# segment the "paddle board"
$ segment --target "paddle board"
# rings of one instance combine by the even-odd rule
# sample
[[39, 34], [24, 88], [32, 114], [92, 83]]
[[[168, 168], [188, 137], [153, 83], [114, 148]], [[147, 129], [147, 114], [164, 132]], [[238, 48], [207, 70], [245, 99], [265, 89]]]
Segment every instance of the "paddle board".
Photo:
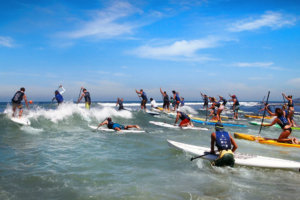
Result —
[[97, 126], [95, 126], [89, 125], [89, 127], [95, 130], [98, 130], [109, 132], [113, 132], [128, 133], [142, 133], [146, 131], [142, 130], [134, 129], [129, 129], [125, 130], [117, 131], [113, 129], [109, 129], [104, 127], [100, 127], [97, 129]]
[[260, 142], [258, 143], [273, 145], [287, 147], [293, 147], [300, 148], [300, 144], [293, 144], [277, 142], [277, 139], [271, 138], [269, 138], [258, 136], [248, 134], [240, 133], [234, 133], [234, 137], [238, 139], [242, 139], [246, 140]]
[[[253, 155], [238, 153], [237, 152], [234, 154], [235, 160], [235, 165], [254, 167], [270, 168], [287, 169], [295, 169], [300, 170], [300, 162], [293, 161], [281, 159], [276, 158]], [[190, 153], [197, 156], [203, 155], [210, 151], [210, 148], [186, 144], [169, 140], [167, 140], [169, 146], [174, 147], [177, 149]], [[201, 158], [213, 161], [217, 159], [218, 155], [211, 154], [207, 154]]]
[[160, 113], [153, 111], [146, 110], [145, 112], [151, 115], [160, 115]]
[[[251, 122], [247, 122], [252, 125], [256, 125], [260, 126], [261, 124], [261, 122], [255, 121], [249, 121]], [[300, 127], [290, 127], [294, 130], [300, 130]], [[274, 124], [273, 127], [280, 128], [281, 128], [278, 124]], [[262, 123], [265, 125], [271, 124], [269, 123]]]
[[11, 120], [16, 123], [23, 125], [29, 125], [27, 126], [31, 125], [31, 123], [27, 118], [21, 117], [22, 118], [16, 117], [12, 117]]
[[[206, 121], [198, 120], [191, 118], [192, 123], [193, 122], [202, 124], [207, 125], [214, 125], [217, 123], [215, 122]], [[238, 127], [247, 127], [246, 125], [242, 124], [234, 124], [226, 123], [222, 123], [224, 127], [225, 126]]]
[[189, 127], [182, 127], [182, 128], [177, 125], [176, 126], [174, 125], [162, 122], [153, 121], [149, 121], [149, 123], [159, 126], [168, 128], [181, 129], [187, 130], [185, 129], [194, 130], [208, 130], [207, 128], [195, 127], [187, 126]]
[[[248, 118], [262, 119], [263, 117], [264, 116], [252, 115], [243, 115]], [[273, 116], [265, 116], [264, 119], [272, 119], [275, 117]]]

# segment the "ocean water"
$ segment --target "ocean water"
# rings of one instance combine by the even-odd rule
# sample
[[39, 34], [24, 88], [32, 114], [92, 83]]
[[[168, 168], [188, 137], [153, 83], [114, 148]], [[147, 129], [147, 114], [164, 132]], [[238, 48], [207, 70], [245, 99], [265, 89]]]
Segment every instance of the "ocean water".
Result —
[[[291, 170], [255, 168], [238, 166], [234, 168], [224, 168], [212, 167], [208, 161], [200, 159], [190, 161], [191, 155], [182, 152], [168, 146], [166, 140], [169, 139], [181, 142], [209, 147], [210, 143], [210, 134], [214, 131], [212, 126], [194, 125], [208, 128], [208, 131], [185, 130], [170, 129], [153, 125], [148, 121], [160, 121], [173, 124], [175, 119], [163, 114], [155, 117], [139, 110], [139, 102], [125, 103], [125, 107], [131, 108], [132, 111], [117, 111], [113, 102], [108, 102], [99, 104], [93, 103], [90, 110], [85, 110], [82, 104], [78, 105], [70, 102], [58, 107], [54, 104], [48, 103], [35, 103], [29, 111], [25, 109], [24, 114], [31, 122], [31, 126], [22, 126], [10, 121], [11, 106], [6, 103], [0, 104], [0, 200], [19, 199], [25, 200], [44, 199], [84, 200], [89, 199], [137, 199], [141, 200], [158, 199], [252, 199], [300, 199], [300, 172]], [[300, 161], [300, 149], [264, 145], [248, 141], [235, 139], [238, 145], [238, 152], [267, 156], [291, 160]], [[88, 125], [97, 125], [108, 116], [112, 117], [113, 121], [126, 125], [131, 124], [138, 124], [146, 133], [122, 133], [99, 131], [92, 130]], [[237, 127], [226, 127], [226, 131], [258, 134], [259, 126], [248, 125], [248, 121], [241, 113], [241, 120], [237, 122], [230, 121], [227, 123], [238, 123], [247, 125], [247, 128]], [[188, 102], [182, 110], [197, 117], [205, 117], [205, 111], [199, 109], [203, 103]], [[242, 102], [241, 110], [248, 112], [256, 112], [260, 107], [259, 102]], [[272, 127], [262, 129], [261, 135], [277, 138], [282, 130]], [[292, 135], [300, 139], [300, 131], [293, 131]], [[299, 116], [295, 116], [295, 120], [299, 123]]]

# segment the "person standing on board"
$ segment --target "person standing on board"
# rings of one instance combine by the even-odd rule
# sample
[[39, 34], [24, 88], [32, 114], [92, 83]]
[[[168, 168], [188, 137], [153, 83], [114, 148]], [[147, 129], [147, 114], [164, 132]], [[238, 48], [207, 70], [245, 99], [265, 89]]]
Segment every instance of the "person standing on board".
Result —
[[142, 98], [141, 105], [141, 109], [144, 110], [142, 109], [146, 110], [146, 104], [148, 100], [147, 97], [146, 93], [142, 90], [144, 89], [140, 89], [140, 91], [135, 90], [137, 91], [136, 92], [139, 96], [140, 97]]
[[221, 167], [222, 166], [227, 166], [234, 167], [234, 165], [235, 161], [233, 152], [234, 153], [238, 147], [235, 141], [232, 136], [228, 132], [224, 131], [224, 127], [223, 127], [222, 123], [218, 122], [215, 125], [215, 130], [216, 131], [211, 134], [211, 149], [210, 153], [215, 155], [215, 151], [214, 149], [216, 144], [219, 152], [219, 154], [218, 158], [214, 161], [213, 160], [212, 165]]
[[180, 105], [181, 107], [185, 105], [185, 102], [183, 97], [181, 97], [180, 100]]
[[175, 103], [174, 108], [174, 112], [177, 108], [178, 109], [180, 102], [180, 100], [179, 93], [174, 90], [172, 91], [173, 95], [173, 98]]
[[208, 96], [206, 94], [202, 94], [201, 92], [201, 95], [203, 99], [204, 102], [203, 107], [204, 108], [208, 109]]
[[189, 116], [186, 114], [178, 110], [177, 111], [176, 119], [174, 124], [176, 127], [176, 124], [180, 118], [181, 120], [181, 121], [179, 125], [179, 127], [182, 127], [193, 126], [193, 125]]
[[231, 98], [232, 98], [233, 106], [232, 108], [234, 113], [234, 119], [238, 119], [238, 113], [239, 107], [240, 105], [238, 100], [236, 96], [237, 95], [232, 95]]
[[117, 107], [119, 104], [119, 109], [117, 110], [123, 110], [124, 109], [123, 102], [123, 98], [118, 98], [117, 101], [116, 105]]
[[163, 97], [163, 109], [166, 110], [170, 111], [170, 107], [169, 109], [170, 104], [169, 97], [166, 92], [165, 90], [164, 93], [160, 87], [160, 91]]
[[288, 103], [287, 105], [288, 107], [288, 114], [287, 118], [291, 125], [294, 126], [296, 125], [291, 121], [293, 121], [294, 111], [294, 103], [292, 97], [292, 95], [286, 96], [283, 92], [282, 94], [285, 99], [287, 99]]
[[20, 90], [15, 93], [12, 99], [12, 110], [13, 112], [12, 117], [15, 117], [15, 113], [17, 108], [19, 109], [19, 118], [23, 117], [22, 116], [23, 111], [22, 104], [21, 105], [22, 100], [24, 100], [27, 108], [28, 110], [29, 108], [26, 95], [25, 94], [25, 88], [23, 87], [21, 88], [20, 89]]
[[221, 119], [220, 116], [218, 118], [218, 110], [220, 106], [220, 104], [218, 101], [217, 103], [214, 97], [209, 97], [210, 102], [212, 103], [211, 107], [207, 108], [210, 110], [211, 110], [209, 115], [208, 117], [212, 116], [211, 120], [214, 121], [221, 121], [218, 119]]
[[90, 109], [91, 101], [90, 93], [84, 88], [82, 86], [82, 90], [83, 92], [77, 102], [78, 103], [80, 102], [83, 97], [84, 97], [85, 101], [85, 107], [86, 109]]
[[126, 130], [130, 129], [131, 128], [135, 128], [139, 129], [141, 128], [137, 125], [129, 125], [125, 126], [117, 123], [112, 122], [112, 120], [109, 116], [107, 119], [98, 125], [97, 129], [101, 126], [106, 125], [108, 125], [106, 126], [110, 129], [113, 129], [117, 131]]
[[65, 91], [65, 90], [62, 86], [61, 84], [58, 89], [58, 90], [55, 91], [55, 96], [52, 100], [52, 103], [55, 99], [57, 102], [59, 106], [62, 102], [63, 103], [64, 100], [62, 95]]
[[299, 141], [295, 138], [288, 138], [292, 132], [292, 126], [286, 118], [282, 109], [278, 108], [275, 109], [275, 113], [273, 113], [269, 110], [267, 106], [265, 108], [270, 115], [272, 116], [276, 116], [272, 123], [268, 124], [262, 124], [262, 126], [272, 126], [277, 123], [282, 129], [282, 131], [278, 139], [277, 138], [277, 142], [285, 143], [298, 144], [299, 144]]

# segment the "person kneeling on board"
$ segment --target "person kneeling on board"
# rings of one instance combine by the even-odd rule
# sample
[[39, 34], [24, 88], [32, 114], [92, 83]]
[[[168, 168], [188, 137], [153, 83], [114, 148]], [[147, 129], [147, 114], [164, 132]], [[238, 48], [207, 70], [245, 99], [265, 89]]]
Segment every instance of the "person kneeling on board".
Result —
[[112, 120], [109, 116], [107, 119], [98, 125], [97, 130], [100, 126], [107, 125], [107, 128], [116, 130], [117, 131], [126, 130], [130, 128], [135, 128], [139, 129], [141, 128], [137, 125], [129, 125], [125, 126], [117, 123], [112, 122]]
[[219, 122], [215, 124], [215, 130], [216, 132], [211, 133], [211, 154], [215, 154], [214, 146], [216, 145], [218, 149], [219, 153], [219, 157], [214, 161], [213, 160], [212, 165], [217, 166], [228, 166], [233, 167], [235, 162], [234, 155], [235, 154], [233, 154], [238, 147], [231, 135], [228, 132], [224, 131], [224, 127], [223, 127], [222, 123]]
[[285, 143], [298, 144], [300, 143], [295, 137], [291, 138], [288, 138], [289, 136], [292, 132], [292, 126], [287, 119], [282, 109], [278, 108], [275, 109], [275, 113], [273, 113], [269, 110], [267, 106], [265, 108], [270, 115], [273, 116], [277, 116], [272, 123], [268, 124], [262, 124], [262, 126], [272, 126], [276, 123], [281, 127], [283, 131], [281, 133], [278, 139], [277, 138], [277, 142]]
[[150, 102], [151, 108], [157, 109], [158, 107], [157, 103], [156, 102], [153, 98], [150, 98]]
[[177, 109], [177, 114], [176, 119], [174, 125], [176, 126], [177, 121], [178, 123], [179, 117], [182, 120], [179, 125], [179, 127], [182, 127], [193, 126], [193, 125], [189, 116], [186, 114], [178, 110]]

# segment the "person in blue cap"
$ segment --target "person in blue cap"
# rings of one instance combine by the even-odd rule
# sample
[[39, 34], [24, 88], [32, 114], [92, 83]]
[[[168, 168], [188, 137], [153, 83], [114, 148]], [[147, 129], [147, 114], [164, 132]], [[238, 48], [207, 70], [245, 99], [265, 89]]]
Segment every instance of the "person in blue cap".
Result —
[[222, 123], [218, 122], [215, 125], [215, 130], [216, 131], [211, 134], [211, 154], [215, 154], [215, 149], [214, 151], [215, 144], [217, 147], [219, 152], [219, 156], [216, 160], [212, 162], [212, 165], [217, 166], [227, 166], [234, 167], [235, 160], [234, 159], [234, 154], [233, 154], [238, 147], [236, 143], [232, 137], [228, 132], [224, 131], [224, 127], [223, 127]]

